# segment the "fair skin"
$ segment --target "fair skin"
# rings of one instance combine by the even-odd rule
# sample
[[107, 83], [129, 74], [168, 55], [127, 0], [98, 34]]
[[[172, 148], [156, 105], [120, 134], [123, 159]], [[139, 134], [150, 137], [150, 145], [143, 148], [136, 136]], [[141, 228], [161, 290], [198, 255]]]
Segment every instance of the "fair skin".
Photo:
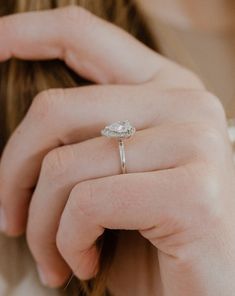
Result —
[[147, 16], [154, 25], [151, 26], [151, 29], [157, 33], [157, 26], [154, 24], [159, 20], [184, 29], [193, 29], [198, 31], [209, 32], [207, 31], [213, 32], [217, 31], [224, 32], [224, 31], [234, 29], [234, 1], [230, 0], [183, 0], [134, 0], [143, 12], [145, 16]]
[[234, 8], [235, 2], [232, 0], [172, 0], [136, 0], [140, 10], [143, 14], [162, 53], [188, 68], [193, 69], [200, 77], [209, 89], [218, 96], [222, 102], [228, 117], [235, 117], [234, 84], [235, 57], [234, 52]]
[[[10, 16], [0, 19], [0, 60], [4, 61], [14, 56], [23, 59], [63, 59], [74, 71], [98, 84], [87, 87], [45, 91], [37, 96], [25, 118], [13, 134], [4, 151], [0, 165], [0, 195], [2, 231], [11, 236], [20, 235], [26, 230], [28, 244], [47, 285], [55, 287], [65, 283], [72, 271], [79, 279], [88, 279], [95, 275], [98, 255], [95, 245], [96, 239], [103, 233], [105, 228], [136, 230], [155, 247], [158, 254], [164, 296], [199, 295], [232, 295], [235, 288], [235, 201], [235, 174], [230, 143], [228, 139], [224, 112], [218, 99], [206, 91], [197, 77], [193, 74], [152, 51], [121, 30], [97, 18], [81, 8], [70, 7], [64, 9]], [[137, 129], [135, 136], [126, 142], [126, 151], [128, 174], [121, 174], [117, 143], [100, 135], [100, 131], [106, 124], [127, 118]]]

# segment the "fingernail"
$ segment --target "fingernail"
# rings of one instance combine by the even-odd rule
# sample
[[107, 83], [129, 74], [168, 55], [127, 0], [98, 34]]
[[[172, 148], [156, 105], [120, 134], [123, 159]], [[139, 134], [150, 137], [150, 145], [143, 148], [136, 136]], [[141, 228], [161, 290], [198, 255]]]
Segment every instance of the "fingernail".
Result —
[[43, 285], [47, 286], [48, 284], [47, 278], [46, 275], [41, 266], [37, 265], [37, 268], [40, 279]]
[[50, 287], [57, 287], [61, 285], [61, 279], [60, 275], [59, 275], [55, 272], [54, 272], [46, 267], [37, 264], [37, 268], [40, 279], [43, 285]]
[[6, 232], [6, 219], [4, 211], [2, 207], [0, 207], [0, 231], [2, 232]]

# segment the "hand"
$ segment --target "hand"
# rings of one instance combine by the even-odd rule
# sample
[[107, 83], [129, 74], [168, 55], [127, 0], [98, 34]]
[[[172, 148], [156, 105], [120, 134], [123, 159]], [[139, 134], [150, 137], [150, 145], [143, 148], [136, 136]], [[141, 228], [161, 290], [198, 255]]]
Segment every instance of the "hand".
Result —
[[[13, 56], [24, 59], [62, 59], [79, 74], [99, 84], [104, 84], [63, 90], [59, 89], [44, 91], [36, 97], [27, 115], [9, 140], [2, 157], [0, 167], [0, 197], [3, 215], [2, 227], [8, 235], [16, 236], [23, 233], [27, 225], [27, 239], [35, 260], [44, 273], [48, 285], [55, 286], [62, 284], [67, 278], [71, 270], [81, 279], [87, 279], [95, 275], [98, 256], [95, 241], [103, 233], [105, 228], [137, 230], [158, 249], [164, 296], [193, 295], [232, 295], [234, 290], [235, 258], [235, 206], [234, 201], [235, 175], [230, 144], [228, 139], [224, 112], [219, 100], [205, 90], [202, 84], [193, 74], [153, 52], [123, 31], [80, 8], [71, 7], [50, 11], [22, 14], [5, 17], [0, 20], [0, 60], [5, 60]], [[100, 131], [106, 124], [127, 118], [137, 129], [135, 136], [126, 142], [126, 153], [128, 174], [121, 174], [117, 143], [100, 135]]]

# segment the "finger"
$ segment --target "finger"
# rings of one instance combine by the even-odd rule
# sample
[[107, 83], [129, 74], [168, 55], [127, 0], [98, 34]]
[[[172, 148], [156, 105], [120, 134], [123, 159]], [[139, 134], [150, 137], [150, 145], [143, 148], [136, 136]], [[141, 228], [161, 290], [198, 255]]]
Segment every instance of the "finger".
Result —
[[[27, 229], [27, 239], [31, 250], [36, 261], [48, 276], [47, 277], [51, 285], [58, 284], [59, 279], [62, 284], [69, 275], [69, 271], [56, 246], [56, 234], [60, 218], [70, 192], [76, 184], [83, 181], [107, 176], [120, 174], [120, 159], [117, 142], [104, 137], [100, 137], [83, 142], [75, 145], [58, 148], [50, 152], [44, 160], [39, 180], [31, 202], [30, 207]], [[128, 173], [168, 169], [189, 161], [196, 152], [198, 144], [193, 130], [179, 125], [172, 135], [172, 129], [176, 127], [170, 126], [161, 126], [150, 129], [137, 132], [134, 137], [126, 141], [126, 153]]]
[[[1, 202], [6, 218], [6, 232], [10, 235], [15, 235], [20, 234], [24, 231], [27, 217], [28, 204], [32, 193], [32, 189], [35, 185], [38, 177], [43, 157], [51, 150], [58, 146], [78, 142], [99, 135], [101, 129], [108, 123], [118, 120], [128, 118], [133, 125], [139, 130], [169, 121], [173, 123], [181, 122], [187, 120], [189, 115], [189, 109], [195, 111], [190, 113], [190, 120], [193, 121], [205, 116], [200, 105], [204, 106], [202, 99], [208, 103], [212, 102], [199, 93], [180, 92], [174, 95], [170, 92], [160, 92], [156, 93], [156, 88], [150, 84], [148, 91], [148, 96], [146, 96], [146, 86], [93, 86], [61, 91], [56, 90], [44, 93], [38, 97], [20, 126], [16, 130], [5, 148], [0, 164]], [[193, 104], [188, 105], [188, 95], [196, 97]], [[172, 107], [175, 103], [181, 112], [175, 112]], [[18, 215], [18, 208], [22, 209], [22, 215]], [[207, 119], [213, 118], [208, 111]], [[156, 104], [156, 100], [159, 100], [159, 104]]]
[[71, 68], [82, 76], [92, 81], [99, 83], [121, 83], [125, 84], [132, 83], [136, 84], [141, 83], [157, 78], [159, 86], [182, 87], [197, 89], [205, 89], [202, 83], [194, 74], [151, 50], [123, 30], [97, 17], [86, 10], [78, 6], [68, 6], [70, 7], [56, 9], [48, 11], [33, 12], [23, 13], [7, 16], [0, 19], [0, 61], [15, 57], [28, 60], [39, 59], [62, 59]]
[[[172, 212], [181, 212], [182, 204], [181, 196], [185, 196], [190, 200], [190, 193], [192, 193], [189, 174], [185, 173], [184, 168], [175, 168], [175, 169], [146, 173], [139, 173], [114, 176], [82, 182], [75, 187], [72, 192], [62, 215], [57, 236], [57, 245], [63, 257], [71, 267], [74, 273], [81, 279], [87, 279], [93, 276], [97, 270], [98, 254], [95, 244], [96, 239], [102, 234], [105, 228], [112, 229], [139, 230], [151, 229], [154, 226], [162, 226], [163, 222], [167, 223], [166, 217], [172, 216]], [[175, 195], [178, 199], [173, 199]]]
[[0, 59], [1, 61], [14, 57], [25, 59], [63, 59], [67, 64], [79, 74], [84, 77], [98, 83], [138, 83], [150, 80], [161, 66], [164, 60], [134, 38], [119, 28], [99, 18], [88, 11], [78, 6], [69, 6], [69, 7], [37, 12], [22, 13], [4, 17], [0, 19]]

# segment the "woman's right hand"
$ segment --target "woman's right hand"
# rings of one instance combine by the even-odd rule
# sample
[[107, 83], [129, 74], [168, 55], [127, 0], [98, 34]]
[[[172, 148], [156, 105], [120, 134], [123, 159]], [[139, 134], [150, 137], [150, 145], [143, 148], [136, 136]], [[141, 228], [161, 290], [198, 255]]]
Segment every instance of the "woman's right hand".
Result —
[[[97, 259], [97, 253], [83, 252], [91, 249], [91, 243], [104, 228], [127, 229], [136, 229], [154, 245], [159, 254], [164, 295], [222, 295], [228, 295], [233, 285], [235, 253], [233, 249], [235, 242], [234, 168], [226, 128], [226, 122], [223, 109], [217, 98], [207, 92], [197, 78], [193, 74], [155, 53], [118, 28], [100, 20], [81, 8], [70, 7], [58, 10], [10, 16], [0, 19], [0, 57], [2, 61], [13, 56], [25, 59], [44, 59], [61, 58], [79, 74], [101, 85], [63, 90], [49, 90], [38, 95], [25, 118], [10, 139], [3, 154], [0, 166], [0, 198], [5, 220], [2, 224], [6, 233], [13, 236], [23, 233], [27, 225], [27, 240], [36, 261], [47, 273], [47, 284], [53, 286], [63, 283], [72, 269], [79, 278], [87, 278], [92, 274], [91, 259]], [[116, 146], [99, 137], [100, 128], [110, 122], [128, 118], [139, 131], [127, 147], [127, 155], [129, 174], [120, 175]], [[87, 214], [93, 212], [90, 220], [84, 220], [79, 207], [81, 203]], [[95, 199], [83, 188], [95, 188]], [[218, 281], [218, 270], [224, 273], [222, 283]], [[113, 187], [113, 181], [120, 186]], [[211, 265], [219, 267], [212, 270]], [[128, 187], [130, 180], [133, 187]]]

